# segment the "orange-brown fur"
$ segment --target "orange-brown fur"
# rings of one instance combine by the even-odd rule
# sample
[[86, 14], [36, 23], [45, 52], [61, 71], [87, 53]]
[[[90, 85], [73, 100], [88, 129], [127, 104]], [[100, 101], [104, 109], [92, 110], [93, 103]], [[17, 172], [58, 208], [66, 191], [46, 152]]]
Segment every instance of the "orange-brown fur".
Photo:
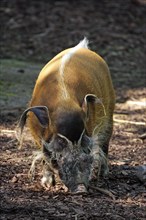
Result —
[[[29, 116], [28, 123], [33, 136], [39, 147], [42, 139], [47, 139], [49, 135], [56, 132], [54, 122], [57, 112], [59, 108], [64, 109], [64, 111], [71, 111], [75, 110], [80, 112], [83, 116], [85, 124], [85, 127], [89, 136], [92, 136], [94, 130], [97, 125], [99, 126], [94, 133], [98, 133], [100, 141], [104, 143], [100, 145], [108, 143], [112, 132], [112, 123], [113, 113], [115, 101], [115, 96], [113, 87], [110, 75], [109, 70], [104, 60], [98, 55], [94, 52], [88, 49], [80, 48], [73, 54], [69, 61], [65, 63], [63, 78], [64, 82], [62, 82], [61, 77], [60, 71], [61, 61], [63, 56], [70, 51], [70, 48], [60, 53], [51, 60], [42, 70], [39, 75], [35, 86], [30, 104], [30, 106], [39, 106], [43, 105], [48, 107], [50, 120], [50, 125], [46, 128], [42, 128], [37, 119], [35, 115], [31, 112], [29, 112]], [[100, 104], [89, 104], [89, 119], [86, 121], [82, 106], [84, 98], [86, 94], [95, 94], [102, 102], [105, 108], [106, 116], [104, 115], [103, 106]], [[67, 94], [66, 98], [64, 88], [66, 88]]]

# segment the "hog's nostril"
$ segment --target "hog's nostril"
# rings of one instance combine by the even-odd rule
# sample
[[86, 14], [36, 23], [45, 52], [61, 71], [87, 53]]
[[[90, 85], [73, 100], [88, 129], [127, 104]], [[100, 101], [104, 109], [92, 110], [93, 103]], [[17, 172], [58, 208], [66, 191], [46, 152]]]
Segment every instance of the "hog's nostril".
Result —
[[84, 184], [79, 184], [73, 193], [79, 194], [80, 193], [87, 193], [87, 190]]

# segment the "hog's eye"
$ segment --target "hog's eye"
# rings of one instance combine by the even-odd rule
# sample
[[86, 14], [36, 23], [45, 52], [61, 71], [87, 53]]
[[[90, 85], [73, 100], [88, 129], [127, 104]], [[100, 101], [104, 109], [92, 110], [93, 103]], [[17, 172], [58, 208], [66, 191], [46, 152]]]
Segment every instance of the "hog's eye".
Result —
[[61, 146], [63, 148], [67, 146], [67, 140], [63, 139], [65, 138], [60, 138], [60, 136], [57, 141], [60, 147]]

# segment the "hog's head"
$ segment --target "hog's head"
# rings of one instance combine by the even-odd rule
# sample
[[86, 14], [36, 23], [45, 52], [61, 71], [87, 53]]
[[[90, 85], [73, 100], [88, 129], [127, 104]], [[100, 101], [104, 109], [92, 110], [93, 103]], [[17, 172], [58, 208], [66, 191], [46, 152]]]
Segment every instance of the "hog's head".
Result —
[[43, 142], [43, 144], [44, 154], [47, 162], [51, 163], [52, 167], [55, 169], [57, 169], [61, 180], [68, 188], [71, 192], [86, 192], [88, 187], [89, 182], [92, 169], [92, 166], [93, 158], [90, 154], [90, 147], [91, 145], [90, 140], [87, 136], [83, 134], [81, 135], [81, 139], [79, 139], [78, 143], [74, 144], [68, 139], [64, 136], [60, 134], [59, 134], [55, 137], [53, 137], [50, 143]]
[[[95, 95], [89, 94], [85, 96], [82, 106], [76, 110], [68, 109], [59, 107], [58, 112], [54, 114], [56, 116], [52, 119], [49, 114], [49, 109], [45, 106], [37, 106], [31, 107], [24, 112], [21, 118], [20, 123], [21, 130], [22, 132], [26, 119], [27, 113], [30, 111], [34, 113], [38, 120], [40, 124], [44, 129], [44, 132], [42, 135], [42, 142], [44, 155], [46, 162], [51, 163], [51, 166], [58, 170], [60, 178], [64, 184], [68, 187], [70, 191], [75, 192], [84, 192], [87, 190], [91, 174], [93, 161], [93, 157], [91, 153], [92, 147], [92, 140], [89, 136], [88, 138], [85, 127], [85, 124], [88, 119], [89, 115], [88, 107], [88, 103], [101, 103], [99, 99]], [[45, 133], [45, 129], [49, 129], [52, 125], [51, 132], [46, 138], [46, 135], [43, 136]]]

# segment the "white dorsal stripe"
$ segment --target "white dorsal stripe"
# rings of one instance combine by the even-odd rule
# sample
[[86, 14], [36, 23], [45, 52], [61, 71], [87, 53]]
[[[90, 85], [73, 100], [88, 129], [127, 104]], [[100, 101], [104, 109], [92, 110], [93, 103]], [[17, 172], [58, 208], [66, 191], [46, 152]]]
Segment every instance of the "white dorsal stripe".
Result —
[[89, 42], [87, 38], [85, 37], [79, 44], [69, 50], [69, 52], [62, 57], [60, 69], [60, 73], [63, 77], [64, 73], [65, 64], [70, 60], [70, 59], [77, 50], [81, 48], [85, 48], [88, 49], [88, 44]]
[[68, 98], [69, 95], [66, 88], [64, 81], [64, 72], [65, 66], [71, 58], [76, 51], [81, 48], [85, 48], [88, 49], [88, 44], [89, 42], [87, 38], [85, 37], [79, 44], [69, 50], [69, 52], [65, 54], [62, 58], [60, 68], [60, 81], [62, 86], [63, 92], [63, 94], [64, 98]]

